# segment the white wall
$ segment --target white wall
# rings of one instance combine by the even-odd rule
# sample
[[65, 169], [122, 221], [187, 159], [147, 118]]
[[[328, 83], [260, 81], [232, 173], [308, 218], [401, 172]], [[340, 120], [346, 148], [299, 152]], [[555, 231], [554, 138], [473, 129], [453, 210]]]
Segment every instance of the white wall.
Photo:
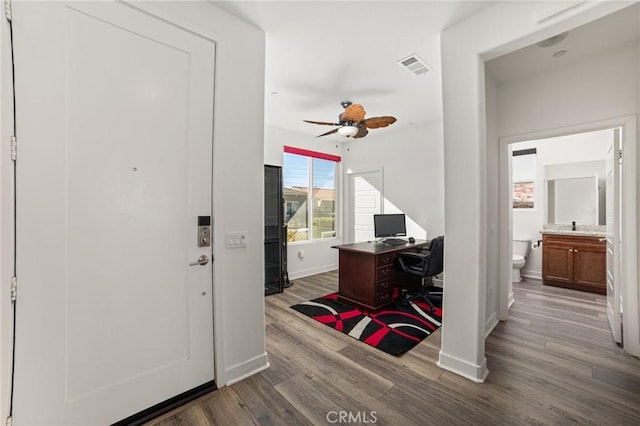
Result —
[[283, 166], [283, 160], [284, 146], [288, 146], [321, 152], [333, 155], [342, 156], [344, 143], [338, 142], [337, 135], [328, 136], [323, 138], [316, 138], [314, 132], [304, 133], [299, 133], [271, 126], [267, 126], [265, 130], [264, 151], [264, 163], [268, 165]]
[[[604, 172], [607, 143], [613, 138], [613, 130], [600, 131], [525, 142], [514, 143], [511, 147], [515, 150], [531, 148], [536, 148], [536, 183], [534, 209], [513, 209], [513, 237], [519, 239], [528, 239], [535, 242], [542, 239], [541, 231], [546, 221], [547, 202], [546, 181], [550, 179], [593, 176], [597, 174], [602, 177]], [[542, 266], [542, 247], [530, 251], [526, 263], [520, 273], [524, 276], [541, 279]], [[527, 85], [528, 81], [523, 81], [522, 85]], [[513, 102], [523, 102], [522, 98]]]
[[559, 128], [574, 124], [591, 122], [636, 113], [638, 96], [638, 42], [631, 42], [598, 56], [586, 59], [577, 64], [552, 72], [543, 73], [524, 81], [517, 81], [506, 84], [499, 89], [499, 118], [498, 127], [500, 136], [514, 135], [546, 129]]
[[[264, 34], [259, 30], [229, 15], [207, 2], [150, 2], [138, 4], [155, 14], [178, 24], [195, 30], [217, 41], [216, 58], [214, 126], [214, 276], [214, 315], [216, 370], [217, 386], [223, 386], [269, 366], [265, 349], [264, 318], [263, 226], [263, 127], [264, 65], [265, 59]], [[10, 372], [9, 365], [11, 345], [9, 287], [12, 261], [11, 244], [11, 165], [3, 148], [0, 152], [0, 174], [2, 178], [0, 189], [0, 269], [2, 286], [0, 296], [0, 418], [4, 419], [8, 414]], [[8, 35], [4, 18], [0, 19], [2, 79], [0, 89], [2, 111], [1, 132], [3, 141], [7, 141], [11, 125], [8, 110], [11, 100], [7, 81]], [[249, 246], [245, 249], [225, 250], [224, 238], [215, 238], [225, 232], [238, 230], [247, 231]]]
[[[445, 200], [445, 233], [447, 237], [445, 248], [445, 271], [446, 277], [442, 342], [438, 365], [475, 381], [483, 381], [488, 373], [484, 354], [485, 322], [490, 315], [486, 301], [487, 291], [497, 288], [497, 283], [489, 281], [487, 263], [497, 261], [504, 237], [497, 244], [491, 236], [496, 232], [503, 233], [501, 213], [488, 206], [488, 201], [499, 199], [500, 179], [490, 168], [495, 162], [488, 160], [499, 155], [498, 139], [487, 140], [488, 129], [485, 90], [484, 60], [510, 52], [612, 12], [625, 5], [618, 3], [582, 3], [565, 11], [561, 5], [540, 2], [502, 2], [442, 32], [442, 63], [444, 118]], [[506, 275], [511, 262], [500, 262], [500, 280]], [[566, 111], [549, 108], [563, 118]], [[500, 314], [507, 311], [500, 305]], [[532, 115], [541, 114], [533, 110]]]
[[[440, 122], [434, 122], [428, 125], [418, 126], [408, 126], [401, 130], [384, 133], [384, 129], [377, 134], [372, 131], [365, 139], [357, 140], [345, 144], [344, 162], [344, 171], [361, 172], [383, 168], [384, 209], [385, 213], [403, 212], [407, 216], [407, 234], [417, 239], [425, 239], [444, 234], [444, 206], [442, 126]], [[345, 220], [345, 226], [351, 225]]]

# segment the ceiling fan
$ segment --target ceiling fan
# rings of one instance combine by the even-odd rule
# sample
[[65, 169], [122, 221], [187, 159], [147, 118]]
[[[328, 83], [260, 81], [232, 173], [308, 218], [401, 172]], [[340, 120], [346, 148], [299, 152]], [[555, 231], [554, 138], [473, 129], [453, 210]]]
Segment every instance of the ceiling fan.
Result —
[[338, 123], [306, 120], [302, 120], [308, 123], [321, 125], [340, 126], [317, 136], [320, 137], [332, 134], [336, 132], [345, 137], [358, 138], [362, 138], [368, 134], [368, 129], [386, 127], [396, 122], [396, 118], [392, 116], [385, 116], [373, 117], [364, 119], [366, 112], [361, 104], [353, 104], [351, 101], [344, 101], [340, 103], [345, 110], [339, 116]]

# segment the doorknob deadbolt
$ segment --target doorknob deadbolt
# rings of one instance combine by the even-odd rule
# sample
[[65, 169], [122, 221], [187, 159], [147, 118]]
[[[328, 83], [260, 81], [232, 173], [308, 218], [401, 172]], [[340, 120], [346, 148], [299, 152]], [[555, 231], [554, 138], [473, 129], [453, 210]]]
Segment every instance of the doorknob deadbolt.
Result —
[[210, 223], [211, 219], [210, 216], [198, 216], [198, 247], [211, 247], [211, 228]]

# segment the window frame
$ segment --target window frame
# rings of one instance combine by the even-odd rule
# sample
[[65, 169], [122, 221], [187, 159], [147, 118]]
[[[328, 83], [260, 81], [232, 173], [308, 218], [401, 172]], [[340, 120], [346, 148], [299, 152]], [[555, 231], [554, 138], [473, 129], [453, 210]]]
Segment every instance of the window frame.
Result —
[[[340, 187], [339, 184], [339, 163], [342, 161], [340, 156], [299, 148], [288, 146], [284, 146], [283, 159], [283, 169], [284, 167], [284, 155], [291, 154], [307, 157], [307, 195], [306, 199], [307, 207], [307, 239], [295, 241], [289, 241], [287, 235], [287, 244], [311, 244], [321, 242], [334, 240], [339, 238], [339, 227], [340, 223], [338, 211], [339, 212]], [[313, 183], [314, 178], [313, 173], [313, 159], [327, 160], [334, 162], [334, 177], [335, 195], [333, 212], [334, 218], [334, 227], [333, 236], [324, 238], [318, 238], [314, 237], [313, 227], [313, 222], [315, 214]], [[286, 204], [296, 202], [284, 200], [285, 218], [286, 216]], [[285, 190], [283, 178], [283, 192]]]
[[[513, 210], [524, 211], [536, 211], [537, 205], [536, 195], [538, 191], [537, 172], [537, 148], [528, 148], [526, 149], [513, 150], [512, 155], [512, 161], [514, 157], [529, 155], [533, 155], [534, 157], [533, 178], [519, 179], [518, 180], [512, 179], [511, 191], [512, 197], [511, 205]], [[514, 192], [516, 184], [525, 184], [527, 183], [531, 183], [532, 189], [532, 206], [528, 207], [516, 206]]]

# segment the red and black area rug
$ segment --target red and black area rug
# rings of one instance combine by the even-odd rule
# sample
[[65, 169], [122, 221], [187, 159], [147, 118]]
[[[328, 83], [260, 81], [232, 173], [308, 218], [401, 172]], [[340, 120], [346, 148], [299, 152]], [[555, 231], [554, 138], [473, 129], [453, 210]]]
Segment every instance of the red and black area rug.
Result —
[[397, 299], [376, 313], [368, 313], [337, 300], [337, 292], [322, 297], [291, 306], [295, 310], [337, 330], [392, 355], [399, 355], [409, 350], [438, 329], [441, 325], [442, 312], [440, 307], [436, 307], [434, 313], [430, 310], [429, 305], [421, 301], [415, 301], [407, 305], [401, 299]]

